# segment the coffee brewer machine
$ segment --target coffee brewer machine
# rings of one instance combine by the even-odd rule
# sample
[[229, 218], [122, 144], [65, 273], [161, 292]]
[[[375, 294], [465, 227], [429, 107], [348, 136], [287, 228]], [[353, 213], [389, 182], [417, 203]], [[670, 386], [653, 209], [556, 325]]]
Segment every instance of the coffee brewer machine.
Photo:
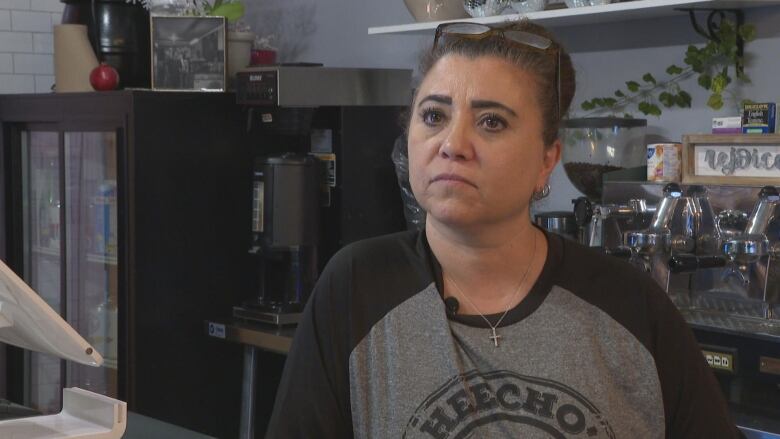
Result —
[[314, 157], [291, 153], [257, 159], [253, 170], [252, 195], [251, 253], [258, 256], [257, 265], [259, 292], [257, 299], [248, 301], [241, 307], [236, 308], [236, 314], [243, 317], [279, 324], [295, 323], [316, 280], [317, 274], [317, 247], [319, 243], [319, 165]]
[[328, 68], [316, 66], [275, 66], [247, 69], [237, 74], [236, 88], [237, 102], [246, 109], [248, 135], [253, 139], [256, 159], [252, 184], [252, 213], [249, 246], [257, 273], [257, 295], [234, 308], [234, 317], [281, 325], [296, 323], [321, 270], [333, 254], [344, 245], [360, 239], [405, 229], [402, 205], [391, 156], [394, 141], [403, 132], [398, 118], [411, 99], [411, 70]]
[[633, 264], [653, 277], [669, 295], [693, 330], [707, 361], [715, 371], [739, 425], [780, 434], [780, 263], [780, 195], [775, 187], [661, 184], [648, 182], [604, 182], [602, 206], [611, 206], [611, 212], [601, 213], [602, 246], [606, 252], [626, 258]]

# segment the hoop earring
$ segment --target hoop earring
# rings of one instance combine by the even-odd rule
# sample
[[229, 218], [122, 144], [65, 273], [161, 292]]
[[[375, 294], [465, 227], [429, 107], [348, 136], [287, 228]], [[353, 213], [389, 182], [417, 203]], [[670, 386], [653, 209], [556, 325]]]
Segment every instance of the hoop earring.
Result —
[[551, 188], [549, 184], [550, 183], [545, 183], [542, 189], [538, 190], [533, 193], [533, 197], [534, 201], [538, 201], [545, 198], [549, 195]]

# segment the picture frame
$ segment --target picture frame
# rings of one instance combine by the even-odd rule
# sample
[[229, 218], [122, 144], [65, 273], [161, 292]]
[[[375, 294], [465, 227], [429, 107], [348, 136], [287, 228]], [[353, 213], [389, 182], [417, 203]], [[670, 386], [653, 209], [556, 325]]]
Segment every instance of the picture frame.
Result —
[[176, 91], [225, 91], [227, 87], [226, 19], [220, 16], [181, 16], [151, 15], [150, 20], [151, 44], [151, 86], [153, 90]]
[[764, 185], [780, 185], [780, 134], [740, 134], [728, 135], [706, 134], [683, 135], [682, 168], [682, 183], [687, 184], [720, 184], [757, 186]]

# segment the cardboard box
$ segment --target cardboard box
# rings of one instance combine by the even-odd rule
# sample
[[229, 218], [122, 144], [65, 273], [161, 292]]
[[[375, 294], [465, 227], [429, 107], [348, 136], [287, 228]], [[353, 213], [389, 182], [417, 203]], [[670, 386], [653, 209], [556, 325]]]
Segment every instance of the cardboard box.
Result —
[[742, 116], [735, 116], [733, 117], [716, 117], [712, 119], [712, 127], [713, 131], [716, 129], [723, 129], [740, 128], [741, 130], [742, 124]]
[[663, 143], [659, 144], [647, 144], [647, 180], [658, 182], [677, 182], [681, 181], [682, 155], [682, 143]]
[[742, 132], [750, 134], [755, 133], [774, 133], [776, 121], [776, 107], [775, 103], [755, 103], [753, 104], [745, 104], [743, 108], [742, 125]]

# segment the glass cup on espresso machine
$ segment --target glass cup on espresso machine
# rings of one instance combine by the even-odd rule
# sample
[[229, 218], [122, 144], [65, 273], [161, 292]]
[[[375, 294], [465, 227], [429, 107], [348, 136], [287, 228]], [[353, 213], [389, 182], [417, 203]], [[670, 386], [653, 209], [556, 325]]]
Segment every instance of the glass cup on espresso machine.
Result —
[[250, 253], [255, 254], [259, 281], [258, 297], [234, 308], [234, 316], [241, 318], [282, 325], [296, 324], [318, 277], [317, 248], [320, 240], [319, 225], [320, 166], [317, 159], [309, 155], [286, 153], [279, 155], [256, 159], [252, 184], [252, 216]]

